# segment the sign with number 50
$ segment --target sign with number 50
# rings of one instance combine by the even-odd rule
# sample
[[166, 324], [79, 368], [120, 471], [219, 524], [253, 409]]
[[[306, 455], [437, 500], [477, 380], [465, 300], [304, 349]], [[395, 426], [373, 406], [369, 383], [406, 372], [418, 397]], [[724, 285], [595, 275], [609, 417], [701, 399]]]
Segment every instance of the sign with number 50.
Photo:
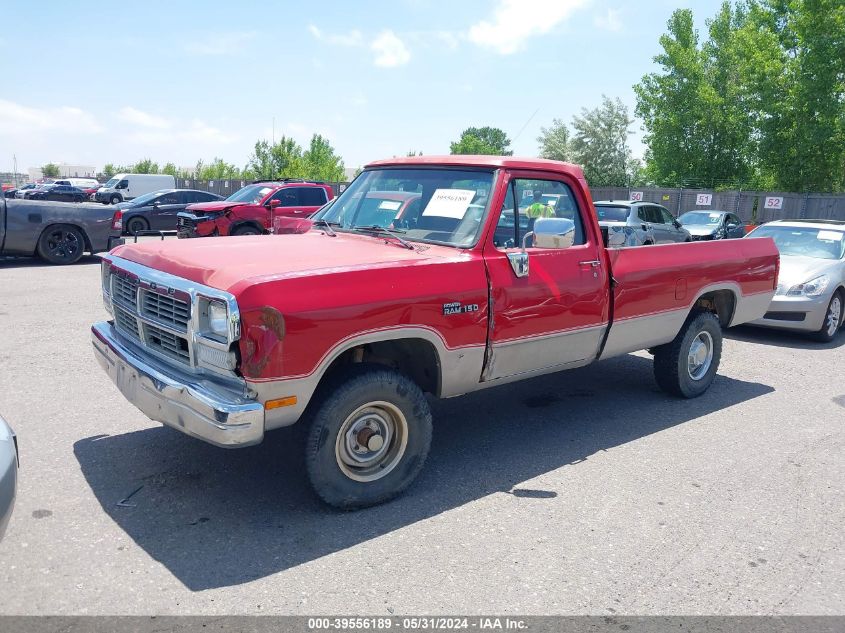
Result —
[[631, 201], [635, 202], [639, 202], [643, 200], [643, 192], [631, 192]]

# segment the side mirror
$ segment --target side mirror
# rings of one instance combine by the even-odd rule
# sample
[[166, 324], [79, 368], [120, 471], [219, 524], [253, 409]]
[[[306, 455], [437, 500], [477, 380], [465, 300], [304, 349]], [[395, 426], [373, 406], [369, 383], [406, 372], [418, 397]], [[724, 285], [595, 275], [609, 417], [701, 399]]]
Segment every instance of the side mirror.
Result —
[[533, 245], [535, 248], [554, 249], [565, 249], [573, 246], [575, 235], [575, 225], [573, 221], [565, 218], [538, 218], [535, 222], [533, 228], [533, 233], [526, 234], [523, 248], [526, 248], [527, 240], [528, 236], [533, 236]]
[[270, 209], [274, 209], [280, 206], [281, 206], [281, 201], [277, 199], [274, 199], [270, 201], [269, 206]]
[[675, 228], [681, 228], [682, 226], [682, 224], [676, 219], [672, 221]]

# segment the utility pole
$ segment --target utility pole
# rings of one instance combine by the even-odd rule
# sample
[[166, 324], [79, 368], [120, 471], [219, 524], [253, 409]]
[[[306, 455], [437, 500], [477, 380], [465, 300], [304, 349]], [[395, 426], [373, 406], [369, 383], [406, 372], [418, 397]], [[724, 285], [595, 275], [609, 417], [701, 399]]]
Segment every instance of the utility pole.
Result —
[[272, 120], [272, 142], [274, 146], [275, 144], [275, 117], [273, 117]]
[[17, 155], [13, 154], [13, 176], [15, 188], [18, 188], [19, 186], [17, 171], [17, 165], [16, 156]]

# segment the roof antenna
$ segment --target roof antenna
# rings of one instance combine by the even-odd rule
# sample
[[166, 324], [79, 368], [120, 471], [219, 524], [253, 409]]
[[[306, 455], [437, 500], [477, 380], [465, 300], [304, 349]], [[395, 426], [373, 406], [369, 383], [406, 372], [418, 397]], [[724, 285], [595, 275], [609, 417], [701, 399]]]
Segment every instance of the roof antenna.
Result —
[[528, 125], [533, 119], [537, 114], [541, 108], [537, 108], [534, 112], [525, 123], [511, 142], [511, 145], [515, 144], [516, 141], [521, 135]]

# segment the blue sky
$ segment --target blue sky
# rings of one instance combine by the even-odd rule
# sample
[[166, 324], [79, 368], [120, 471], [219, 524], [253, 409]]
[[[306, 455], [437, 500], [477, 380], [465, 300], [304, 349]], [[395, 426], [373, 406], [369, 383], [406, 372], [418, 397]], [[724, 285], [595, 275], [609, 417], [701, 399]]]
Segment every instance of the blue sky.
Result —
[[[721, 0], [653, 0], [636, 4], [619, 0], [413, 0], [338, 2], [127, 2], [10, 3], [4, 8], [0, 44], [4, 86], [0, 101], [0, 171], [11, 170], [14, 153], [20, 170], [50, 161], [79, 164], [130, 163], [144, 157], [185, 166], [216, 157], [244, 166], [257, 139], [275, 137], [287, 134], [305, 145], [313, 132], [326, 134], [349, 167], [414, 150], [429, 154], [446, 153], [465, 127], [491, 125], [507, 131], [517, 155], [536, 155], [539, 130], [557, 117], [567, 121], [583, 107], [596, 107], [604, 93], [634, 106], [633, 84], [655, 67], [652, 61], [671, 11], [682, 6], [693, 7], [700, 30], [716, 11]], [[631, 143], [636, 154], [642, 153], [638, 123]]]

